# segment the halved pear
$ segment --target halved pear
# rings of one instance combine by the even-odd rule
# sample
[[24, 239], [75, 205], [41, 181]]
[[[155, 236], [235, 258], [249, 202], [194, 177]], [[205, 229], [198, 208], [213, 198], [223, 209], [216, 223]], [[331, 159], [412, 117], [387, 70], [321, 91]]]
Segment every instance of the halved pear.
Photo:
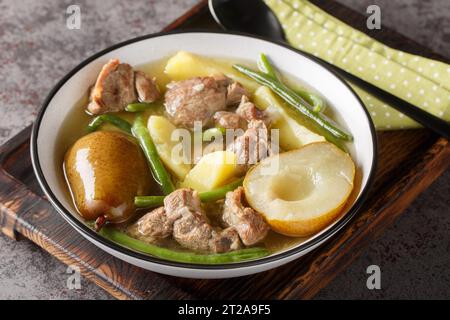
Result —
[[355, 166], [350, 156], [329, 142], [319, 142], [310, 144], [298, 149], [267, 158], [251, 169], [245, 177], [244, 184], [246, 198], [251, 207], [263, 215], [273, 230], [284, 235], [302, 237], [311, 235], [323, 229], [337, 218], [352, 191], [355, 173]]

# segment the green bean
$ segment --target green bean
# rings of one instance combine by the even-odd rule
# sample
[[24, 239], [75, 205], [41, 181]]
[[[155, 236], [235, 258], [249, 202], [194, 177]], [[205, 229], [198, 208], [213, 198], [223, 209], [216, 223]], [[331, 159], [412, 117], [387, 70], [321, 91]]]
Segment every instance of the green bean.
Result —
[[267, 256], [270, 252], [265, 248], [257, 247], [239, 250], [218, 254], [199, 254], [187, 252], [176, 251], [151, 244], [145, 242], [131, 237], [115, 228], [110, 226], [105, 226], [98, 232], [104, 237], [123, 246], [137, 251], [155, 256], [163, 259], [180, 262], [202, 264], [219, 264], [237, 262], [245, 260], [255, 259]]
[[306, 90], [298, 89], [294, 91], [311, 105], [312, 105], [312, 110], [315, 112], [322, 112], [325, 110], [326, 106], [325, 101], [319, 96]]
[[226, 129], [221, 127], [213, 127], [215, 128], [210, 128], [204, 131], [202, 135], [202, 140], [207, 142], [210, 141], [211, 141], [212, 137], [221, 136], [225, 134], [226, 133]]
[[139, 112], [144, 111], [151, 108], [153, 108], [158, 105], [154, 103], [131, 103], [133, 104], [128, 104], [125, 109], [128, 112]]
[[96, 131], [99, 127], [105, 123], [109, 123], [130, 134], [131, 134], [131, 124], [125, 120], [117, 116], [109, 114], [105, 114], [97, 116], [88, 124], [87, 131], [92, 132]]
[[[298, 89], [294, 92], [305, 100], [311, 105], [314, 112], [320, 112], [324, 110], [326, 106], [324, 100], [319, 96], [305, 90]], [[258, 62], [258, 66], [260, 70], [268, 75], [272, 75], [272, 79], [279, 81], [279, 79], [276, 75], [274, 69], [264, 54], [261, 54]], [[347, 148], [346, 148], [344, 143], [340, 140], [332, 136], [326, 132], [323, 132], [323, 134], [327, 139], [329, 141], [334, 144], [338, 147], [345, 152], [348, 152]], [[324, 131], [322, 130], [319, 129], [319, 131]]]
[[[296, 93], [312, 106], [312, 110], [316, 112], [323, 111], [325, 107], [325, 103], [323, 99], [317, 95], [308, 91], [299, 89], [294, 92]], [[261, 53], [257, 64], [260, 71], [273, 78], [273, 80], [280, 81], [277, 75], [275, 70], [269, 61], [265, 54]]]
[[149, 163], [155, 178], [160, 185], [162, 190], [165, 195], [169, 194], [175, 190], [173, 183], [169, 174], [162, 163], [155, 146], [153, 141], [144, 123], [143, 117], [140, 115], [138, 115], [135, 120], [132, 129], [132, 134], [136, 137], [140, 144]]
[[136, 208], [152, 208], [159, 207], [164, 205], [164, 200], [165, 196], [136, 196], [134, 199], [134, 203]]
[[235, 69], [251, 78], [257, 82], [268, 87], [295, 109], [298, 111], [307, 119], [319, 130], [327, 134], [325, 137], [330, 136], [339, 139], [350, 141], [352, 140], [352, 136], [335, 126], [330, 119], [323, 115], [313, 111], [308, 107], [308, 103], [291, 89], [287, 87], [279, 81], [275, 80], [269, 76], [260, 72], [255, 71], [240, 65], [232, 65]]
[[270, 63], [265, 54], [261, 53], [260, 56], [260, 57], [257, 63], [258, 67], [260, 70], [262, 72], [273, 78], [275, 80], [279, 80], [276, 74], [276, 72]]
[[224, 198], [227, 192], [235, 190], [238, 187], [242, 185], [244, 178], [240, 178], [233, 182], [219, 188], [210, 191], [202, 192], [199, 193], [199, 196], [202, 202], [210, 202], [219, 200]]
[[91, 120], [86, 128], [88, 132], [93, 132], [97, 130], [104, 122], [103, 118], [101, 116], [97, 116]]
[[[200, 200], [204, 202], [210, 202], [219, 200], [224, 198], [227, 192], [234, 190], [242, 184], [244, 178], [240, 178], [233, 182], [222, 187], [209, 191], [199, 193]], [[153, 208], [158, 207], [164, 205], [164, 200], [165, 196], [136, 196], [134, 201], [136, 208]]]

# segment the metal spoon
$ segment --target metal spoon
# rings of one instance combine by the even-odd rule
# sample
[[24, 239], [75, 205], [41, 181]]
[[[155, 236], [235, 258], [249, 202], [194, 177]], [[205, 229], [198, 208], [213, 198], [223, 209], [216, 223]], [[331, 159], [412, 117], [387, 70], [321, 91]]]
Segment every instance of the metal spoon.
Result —
[[[266, 4], [261, 0], [209, 0], [209, 8], [212, 15], [216, 22], [225, 30], [250, 33], [276, 41], [283, 42], [287, 42], [283, 29], [276, 16]], [[303, 54], [317, 61], [333, 71], [337, 74], [375, 96], [416, 121], [427, 128], [450, 140], [450, 124], [445, 121], [386, 91], [323, 60], [308, 53], [298, 50]]]

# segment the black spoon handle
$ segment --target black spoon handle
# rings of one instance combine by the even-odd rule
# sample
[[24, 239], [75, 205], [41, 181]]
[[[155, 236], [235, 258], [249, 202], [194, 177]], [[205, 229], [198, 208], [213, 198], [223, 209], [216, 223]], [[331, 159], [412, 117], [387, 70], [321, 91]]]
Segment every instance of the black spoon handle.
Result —
[[[321, 63], [326, 65], [337, 74], [349, 81], [393, 107], [395, 109], [403, 113], [417, 122], [449, 140], [450, 140], [450, 124], [444, 120], [435, 116], [400, 98], [356, 76], [315, 56], [305, 53], [307, 55]], [[298, 50], [304, 54], [305, 52]]]

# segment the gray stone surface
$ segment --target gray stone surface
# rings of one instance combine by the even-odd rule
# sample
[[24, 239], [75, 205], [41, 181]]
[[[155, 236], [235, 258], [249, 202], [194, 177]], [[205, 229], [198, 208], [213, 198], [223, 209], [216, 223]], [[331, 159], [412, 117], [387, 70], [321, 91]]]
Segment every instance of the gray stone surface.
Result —
[[[40, 104], [50, 89], [61, 77], [82, 60], [97, 51], [119, 41], [158, 30], [193, 4], [196, 0], [77, 1], [82, 11], [82, 30], [68, 30], [65, 26], [65, 10], [72, 1], [0, 0], [0, 110], [0, 143], [4, 142], [33, 120]], [[450, 175], [449, 170], [420, 196], [401, 218], [353, 264], [318, 295], [318, 299], [350, 298], [450, 298], [450, 217], [449, 213]], [[110, 299], [109, 295], [85, 279], [80, 290], [68, 290], [66, 284], [68, 275], [65, 266], [29, 241], [14, 242], [0, 234], [0, 299]], [[417, 0], [338, 0], [364, 13], [368, 4], [377, 4], [381, 6], [383, 23], [429, 46], [443, 55], [450, 56], [450, 2], [446, 0], [422, 1]], [[380, 265], [382, 272], [382, 291], [367, 291], [365, 269], [371, 264]]]

